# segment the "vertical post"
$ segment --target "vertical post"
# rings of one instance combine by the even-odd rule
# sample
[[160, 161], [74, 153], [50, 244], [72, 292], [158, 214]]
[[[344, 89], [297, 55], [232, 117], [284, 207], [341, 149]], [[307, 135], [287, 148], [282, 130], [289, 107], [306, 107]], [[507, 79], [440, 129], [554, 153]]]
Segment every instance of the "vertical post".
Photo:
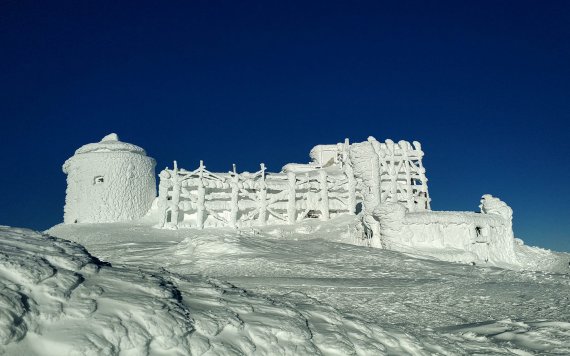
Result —
[[343, 164], [344, 172], [347, 178], [347, 195], [348, 193], [347, 202], [347, 209], [349, 214], [354, 215], [356, 211], [356, 180], [354, 175], [354, 171], [348, 154], [350, 145], [348, 137], [345, 140], [343, 151]]
[[197, 190], [198, 194], [197, 201], [197, 225], [198, 229], [203, 229], [205, 221], [205, 188], [203, 180], [204, 172], [205, 167], [202, 160], [200, 160], [200, 165], [198, 174], [199, 174], [198, 186]]
[[[386, 149], [383, 149], [378, 141], [372, 137], [369, 137], [368, 140], [371, 144], [374, 151], [376, 155], [375, 159], [372, 159], [371, 165], [372, 183], [371, 192], [368, 193], [376, 197], [376, 202], [373, 208], [380, 203], [387, 199], [386, 195], [388, 194], [383, 191], [382, 180], [382, 176], [386, 173], [389, 177], [389, 168], [386, 161], [386, 155], [387, 157]], [[374, 204], [369, 198], [368, 206]]]
[[398, 189], [397, 176], [398, 174], [396, 168], [396, 163], [395, 146], [394, 142], [390, 140], [386, 140], [386, 144], [388, 148], [389, 155], [388, 159], [390, 164], [388, 164], [391, 182], [390, 195], [392, 202], [399, 202]]
[[356, 211], [356, 181], [353, 170], [351, 164], [347, 162], [345, 165], [345, 173], [347, 177], [347, 188], [348, 194], [347, 205], [347, 209], [349, 214], [354, 215]]
[[[370, 191], [366, 193], [364, 192], [362, 193], [364, 200], [363, 204], [367, 211], [370, 215], [375, 208], [383, 201], [382, 186], [380, 166], [381, 166], [379, 157], [372, 157], [370, 162], [371, 166], [371, 174]], [[379, 172], [379, 174], [375, 174], [375, 172]], [[367, 189], [364, 186], [363, 189]]]
[[425, 204], [422, 208], [430, 211], [430, 200], [428, 192], [427, 182], [428, 180], [426, 176], [426, 171], [423, 166], [422, 159], [424, 154], [421, 148], [421, 144], [415, 140], [413, 143], [418, 155], [418, 159], [420, 179], [421, 184], [423, 193], [423, 197], [425, 200]]
[[304, 207], [301, 208], [305, 211], [303, 211], [302, 216], [300, 216], [300, 220], [307, 218], [307, 215], [310, 210], [313, 206], [311, 197], [312, 193], [312, 186], [311, 182], [308, 171], [304, 176], [305, 178], [305, 182], [300, 186], [301, 190], [305, 190], [304, 198]]
[[288, 224], [294, 224], [296, 220], [296, 178], [295, 173], [291, 172], [287, 173], [288, 179], [288, 184], [289, 190], [288, 199], [287, 212]]
[[231, 180], [231, 225], [233, 228], [237, 228], [238, 215], [239, 209], [238, 201], [239, 193], [239, 186], [238, 188], [239, 177], [236, 170], [236, 166], [237, 165], [233, 164], [233, 170]]
[[406, 204], [409, 211], [414, 211], [415, 205], [413, 200], [411, 180], [410, 161], [409, 155], [410, 145], [407, 141], [400, 141], [399, 144], [402, 150], [402, 159], [400, 164], [403, 164], [405, 168], [405, 180], [406, 200]]
[[345, 138], [345, 140], [343, 144], [338, 144], [341, 145], [342, 145], [341, 157], [342, 163], [342, 168], [344, 168], [344, 164], [349, 161], [349, 149], [350, 145], [349, 140], [348, 138]]
[[262, 162], [260, 166], [261, 168], [260, 172], [261, 174], [261, 179], [259, 187], [260, 190], [258, 195], [259, 199], [259, 210], [258, 221], [261, 226], [265, 225], [267, 220], [267, 187], [265, 181], [265, 166]]
[[323, 168], [319, 171], [320, 191], [320, 200], [321, 220], [329, 220], [330, 217], [329, 206], [328, 191], [327, 176], [326, 172]]
[[181, 186], [179, 178], [178, 171], [177, 163], [178, 162], [174, 161], [173, 178], [173, 189], [172, 193], [171, 212], [171, 218], [172, 226], [176, 228], [178, 224], [179, 206], [180, 194]]
[[173, 186], [171, 182], [172, 176], [168, 171], [168, 167], [159, 174], [160, 181], [159, 186], [158, 206], [160, 213], [159, 222], [158, 226], [162, 229], [165, 225], [166, 221], [166, 215], [169, 207], [168, 204], [168, 194], [169, 188]]
[[419, 160], [420, 170], [419, 168], [420, 174], [420, 179], [422, 187], [422, 194], [424, 201], [425, 199], [425, 205], [421, 207], [427, 210], [430, 210], [430, 200], [428, 192], [427, 183], [427, 178], [425, 174], [425, 169], [422, 164], [421, 159]]

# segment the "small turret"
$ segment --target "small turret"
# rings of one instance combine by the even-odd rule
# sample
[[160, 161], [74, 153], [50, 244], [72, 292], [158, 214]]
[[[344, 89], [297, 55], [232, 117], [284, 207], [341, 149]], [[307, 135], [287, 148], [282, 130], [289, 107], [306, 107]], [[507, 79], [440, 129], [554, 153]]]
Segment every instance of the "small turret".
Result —
[[118, 135], [113, 133], [104, 137], [100, 142], [87, 144], [76, 150], [75, 155], [68, 159], [63, 166], [63, 172], [68, 175], [67, 180], [66, 202], [64, 210], [64, 223], [92, 223], [113, 222], [136, 219], [146, 215], [156, 195], [155, 167], [156, 163], [153, 158], [146, 156], [146, 152], [141, 147], [120, 141]]

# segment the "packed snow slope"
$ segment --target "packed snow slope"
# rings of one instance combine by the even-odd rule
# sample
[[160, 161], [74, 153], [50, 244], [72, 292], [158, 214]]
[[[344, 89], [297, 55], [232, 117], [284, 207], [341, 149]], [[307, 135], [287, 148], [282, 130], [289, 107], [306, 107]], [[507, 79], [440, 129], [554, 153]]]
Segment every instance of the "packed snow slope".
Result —
[[0, 227], [0, 354], [13, 355], [227, 355], [379, 355], [386, 354], [433, 355], [495, 354], [500, 355], [570, 354], [570, 276], [563, 269], [569, 255], [519, 246], [518, 253], [531, 269], [538, 267], [549, 271], [511, 270], [451, 263], [389, 251], [347, 244], [347, 220], [339, 219], [325, 223], [315, 221], [297, 225], [235, 231], [230, 229], [192, 230], [157, 230], [149, 222], [79, 225], [59, 225], [47, 231], [51, 236], [29, 230]]
[[135, 265], [115, 267], [92, 256], [80, 245], [24, 229], [0, 227], [0, 354], [17, 355], [231, 355], [255, 354], [264, 355], [375, 354], [402, 353], [427, 354], [418, 340], [398, 330], [390, 330], [341, 313], [335, 309], [301, 293], [292, 293], [277, 300], [267, 296], [251, 293], [224, 282], [191, 274], [178, 275], [158, 267], [151, 269], [139, 268]]
[[[203, 312], [223, 325], [211, 332], [201, 332], [203, 339], [214, 340], [228, 333], [223, 345], [240, 354], [325, 354], [329, 355], [424, 354], [460, 355], [465, 354], [531, 355], [536, 354], [570, 354], [570, 279], [567, 255], [517, 244], [518, 264], [515, 270], [444, 262], [440, 260], [350, 244], [350, 221], [348, 217], [325, 222], [311, 221], [295, 226], [275, 226], [256, 229], [161, 230], [152, 228], [152, 218], [148, 222], [89, 225], [59, 225], [49, 230], [50, 234], [81, 243], [99, 258], [115, 265], [155, 272], [177, 288], [195, 326]], [[227, 318], [205, 304], [192, 308], [192, 300], [196, 298], [194, 282], [216, 278], [216, 288], [230, 288], [238, 298], [226, 296], [223, 304], [239, 321], [236, 326], [221, 322]], [[431, 252], [432, 256], [453, 260], [454, 253]], [[244, 331], [255, 326], [264, 337], [255, 337]], [[239, 336], [249, 341], [237, 345], [232, 341]], [[215, 296], [210, 305], [219, 305], [221, 296]], [[263, 307], [255, 306], [265, 300]]]

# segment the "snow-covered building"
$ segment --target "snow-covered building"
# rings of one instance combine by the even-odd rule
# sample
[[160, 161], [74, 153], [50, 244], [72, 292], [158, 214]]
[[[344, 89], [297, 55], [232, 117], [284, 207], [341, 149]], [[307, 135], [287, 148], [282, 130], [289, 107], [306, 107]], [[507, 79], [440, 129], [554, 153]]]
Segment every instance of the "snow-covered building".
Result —
[[363, 212], [361, 217], [364, 239], [370, 246], [396, 250], [408, 251], [434, 249], [453, 251], [461, 251], [457, 260], [473, 260], [513, 262], [515, 258], [514, 247], [515, 242], [512, 227], [512, 209], [499, 199], [487, 194], [483, 195], [479, 212], [462, 212], [430, 211], [425, 172], [421, 160], [421, 145], [417, 142], [413, 143], [416, 153], [405, 148], [410, 144], [402, 140], [397, 144], [388, 139], [383, 143], [376, 141], [372, 136], [366, 141], [350, 145], [350, 156], [355, 176], [361, 184]]
[[317, 145], [309, 152], [313, 162], [306, 164], [291, 163], [284, 166], [280, 172], [270, 174], [262, 163], [259, 171], [238, 173], [235, 166], [230, 172], [216, 173], [207, 170], [202, 161], [196, 170], [179, 169], [175, 161], [173, 169], [166, 168], [159, 174], [160, 180], [156, 204], [152, 205], [156, 195], [154, 162], [141, 147], [119, 141], [115, 134], [110, 134], [100, 142], [82, 146], [64, 165], [62, 170], [69, 175], [64, 219], [65, 223], [113, 222], [141, 218], [154, 206], [153, 214], [157, 219], [157, 227], [174, 229], [185, 228], [232, 227], [237, 228], [278, 224], [295, 224], [306, 219], [328, 220], [341, 215], [356, 215], [356, 233], [365, 245], [390, 249], [412, 251], [416, 248], [458, 251], [469, 259], [507, 261], [514, 260], [514, 240], [511, 208], [499, 199], [487, 194], [481, 200], [480, 212], [457, 212], [431, 211], [426, 172], [422, 162], [424, 153], [419, 142], [385, 140], [381, 143], [371, 136], [365, 142], [353, 143], [346, 142], [329, 145]]
[[100, 142], [85, 145], [76, 150], [74, 155], [64, 163], [63, 170], [67, 175], [67, 181], [66, 202], [64, 210], [64, 223], [89, 223], [112, 222], [137, 219], [145, 215], [149, 210], [156, 195], [155, 160], [147, 156], [145, 150], [138, 146], [129, 143], [121, 142], [116, 134], [106, 135]]

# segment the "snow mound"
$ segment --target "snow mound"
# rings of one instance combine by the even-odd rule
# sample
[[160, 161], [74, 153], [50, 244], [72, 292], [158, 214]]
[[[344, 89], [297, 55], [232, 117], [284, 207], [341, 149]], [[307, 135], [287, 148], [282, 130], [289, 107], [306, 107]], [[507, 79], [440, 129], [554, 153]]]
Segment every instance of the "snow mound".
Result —
[[151, 352], [168, 351], [182, 353], [188, 348], [188, 339], [193, 329], [188, 311], [180, 302], [178, 289], [160, 277], [134, 269], [114, 268], [91, 256], [81, 245], [47, 236], [30, 230], [0, 227], [0, 319], [0, 354], [4, 351], [9, 354], [32, 354], [53, 355], [72, 354], [83, 355], [118, 354], [124, 352], [143, 355]]
[[[91, 252], [112, 263], [144, 268], [162, 276], [164, 281], [175, 286], [180, 293], [182, 305], [190, 311], [194, 329], [189, 344], [192, 354], [242, 354], [380, 355], [384, 354], [495, 355], [568, 354], [568, 322], [570, 318], [570, 275], [568, 271], [569, 255], [525, 246], [517, 239], [516, 258], [526, 264], [505, 269], [489, 266], [449, 263], [440, 260], [458, 260], [451, 250], [446, 257], [433, 252], [434, 259], [425, 259], [430, 251], [421, 250], [405, 253], [350, 244], [354, 217], [344, 217], [326, 222], [310, 221], [297, 225], [269, 226], [254, 229], [162, 230], [152, 228], [152, 222], [72, 225], [57, 225], [48, 233], [83, 243]], [[508, 320], [516, 320], [504, 332], [515, 330], [515, 323], [523, 321], [529, 328], [516, 332], [518, 340], [526, 337], [528, 344], [515, 340], [505, 341], [467, 329]], [[555, 345], [540, 351], [540, 343]]]
[[570, 272], [570, 253], [557, 252], [533, 246], [524, 245], [523, 241], [519, 239], [516, 239], [517, 244], [515, 244], [515, 251], [521, 269], [538, 271], [539, 270], [565, 274]]
[[29, 230], [0, 227], [0, 354], [51, 355], [196, 355], [206, 354], [241, 355], [247, 354], [272, 355], [331, 355], [348, 354], [357, 355], [406, 353], [425, 354], [423, 344], [412, 336], [398, 331], [388, 330], [353, 316], [344, 315], [335, 308], [299, 292], [289, 293], [278, 298], [253, 294], [226, 282], [190, 274], [178, 275], [159, 267], [151, 271], [133, 267], [117, 267], [101, 261], [89, 254], [82, 245]]
[[553, 321], [536, 321], [526, 322], [507, 319], [503, 320], [461, 325], [442, 329], [442, 331], [450, 333], [450, 337], [459, 341], [463, 341], [467, 347], [465, 351], [471, 353], [491, 352], [497, 354], [533, 355], [537, 353], [546, 354], [566, 355], [570, 354], [570, 323]]
[[196, 333], [201, 335], [196, 338], [205, 342], [201, 346], [194, 341], [191, 345], [193, 354], [200, 354], [205, 351], [215, 354], [294, 355], [377, 355], [411, 353], [417, 355], [427, 355], [421, 342], [407, 334], [392, 330], [387, 330], [378, 325], [368, 323], [356, 317], [344, 315], [334, 308], [300, 292], [296, 292], [280, 295], [278, 299], [268, 296], [251, 294], [229, 283], [213, 279], [201, 282], [194, 277], [175, 275], [172, 280], [181, 288], [183, 298], [191, 310], [195, 320]]

